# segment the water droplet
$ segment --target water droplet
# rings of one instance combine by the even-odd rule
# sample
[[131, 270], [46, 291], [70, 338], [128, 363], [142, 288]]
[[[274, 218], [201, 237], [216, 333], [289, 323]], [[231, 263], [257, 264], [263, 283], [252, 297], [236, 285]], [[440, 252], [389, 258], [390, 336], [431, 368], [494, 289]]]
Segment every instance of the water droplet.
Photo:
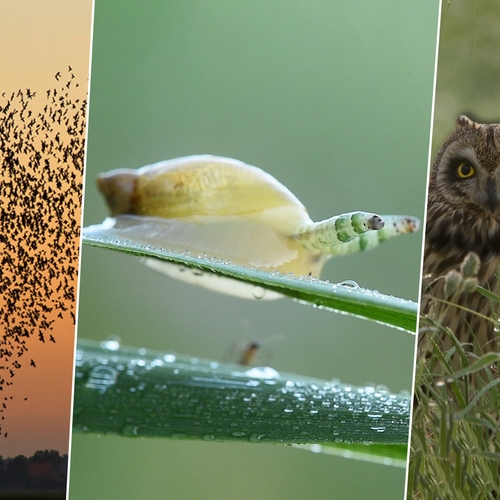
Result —
[[341, 286], [348, 287], [354, 289], [359, 289], [360, 287], [355, 281], [351, 280], [345, 280], [338, 284]]
[[163, 360], [168, 363], [171, 363], [176, 361], [176, 356], [173, 354], [167, 354], [163, 356]]
[[245, 432], [237, 431], [235, 431], [231, 434], [235, 437], [244, 437], [246, 435]]
[[129, 437], [135, 437], [139, 435], [139, 429], [137, 426], [133, 426], [129, 425], [123, 427], [122, 432], [123, 435]]
[[271, 367], [253, 367], [245, 372], [245, 375], [249, 377], [261, 379], [270, 379], [279, 377], [279, 373]]
[[263, 434], [251, 434], [249, 438], [249, 441], [252, 442], [260, 442], [264, 436]]
[[120, 347], [121, 340], [118, 336], [112, 335], [114, 336], [110, 336], [107, 340], [101, 342], [100, 345], [102, 348], [111, 351], [115, 351], [119, 349]]
[[89, 375], [86, 385], [87, 388], [94, 389], [102, 393], [103, 393], [110, 387], [115, 384], [118, 375], [118, 371], [113, 368], [104, 366], [97, 366], [92, 369]]

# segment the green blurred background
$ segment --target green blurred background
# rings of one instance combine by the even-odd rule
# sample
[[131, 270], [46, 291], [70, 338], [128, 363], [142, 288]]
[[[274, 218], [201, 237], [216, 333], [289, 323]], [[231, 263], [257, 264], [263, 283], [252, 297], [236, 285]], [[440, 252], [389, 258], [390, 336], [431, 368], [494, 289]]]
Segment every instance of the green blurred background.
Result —
[[[96, 173], [122, 167], [134, 168], [165, 159], [204, 153], [233, 157], [264, 169], [281, 181], [305, 204], [314, 221], [352, 210], [414, 215], [423, 219], [438, 8], [438, 1], [293, 1], [287, 0], [221, 1], [96, 1], [95, 6], [84, 215], [84, 225], [101, 222], [108, 214], [95, 186]], [[411, 389], [415, 337], [409, 334], [358, 319], [318, 310], [286, 300], [272, 302], [244, 301], [176, 282], [154, 273], [129, 256], [87, 247], [82, 251], [78, 336], [98, 340], [117, 334], [125, 344], [221, 360], [235, 344], [256, 338], [264, 344], [263, 362], [281, 371], [362, 385], [367, 383], [382, 384], [396, 392]], [[299, 498], [386, 499], [403, 497], [405, 470], [317, 454], [275, 445], [191, 442], [74, 435], [72, 445], [70, 499], [111, 498]], [[336, 282], [351, 278], [364, 287], [414, 300], [418, 298], [422, 232], [393, 240], [369, 253], [331, 259], [322, 277]]]
[[489, 0], [485, 2], [471, 2], [467, 0], [443, 1], [440, 25], [440, 36], [434, 120], [433, 147], [433, 157], [444, 141], [454, 128], [456, 118], [461, 114], [465, 114], [481, 123], [499, 123], [500, 116], [500, 0]]

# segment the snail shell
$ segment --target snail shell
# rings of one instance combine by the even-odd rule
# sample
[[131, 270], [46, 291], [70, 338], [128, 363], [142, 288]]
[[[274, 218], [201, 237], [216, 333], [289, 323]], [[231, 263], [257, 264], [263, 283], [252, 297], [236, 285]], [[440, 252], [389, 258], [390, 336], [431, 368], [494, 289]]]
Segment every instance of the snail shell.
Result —
[[[179, 251], [188, 251], [194, 255], [202, 254], [245, 266], [298, 275], [319, 276], [325, 261], [333, 255], [351, 253], [377, 245], [380, 238], [371, 236], [384, 227], [384, 220], [376, 214], [361, 212], [344, 214], [316, 224], [311, 220], [303, 204], [284, 186], [263, 170], [233, 159], [207, 155], [200, 155], [164, 161], [135, 170], [121, 169], [98, 175], [97, 184], [106, 201], [113, 218], [106, 221], [108, 228], [117, 236], [138, 243]], [[418, 221], [412, 217], [397, 218], [382, 239], [404, 232], [411, 232], [418, 227]], [[172, 265], [153, 259], [146, 259], [147, 264], [179, 279], [189, 280], [185, 272], [174, 271]], [[205, 286], [217, 289], [214, 283]]]

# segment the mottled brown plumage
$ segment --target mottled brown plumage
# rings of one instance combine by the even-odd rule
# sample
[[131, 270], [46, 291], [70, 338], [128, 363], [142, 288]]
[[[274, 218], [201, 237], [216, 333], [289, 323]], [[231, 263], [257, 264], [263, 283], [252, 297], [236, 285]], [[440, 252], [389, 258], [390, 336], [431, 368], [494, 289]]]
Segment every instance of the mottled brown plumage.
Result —
[[[480, 264], [477, 270], [477, 280], [479, 285], [499, 294], [500, 238], [500, 124], [478, 124], [461, 115], [457, 120], [455, 129], [440, 149], [436, 157], [429, 184], [425, 249], [422, 311], [453, 331], [459, 342], [472, 344], [467, 350], [476, 350], [475, 338], [482, 351], [498, 350], [498, 305], [476, 291], [452, 293], [453, 270], [461, 272], [460, 265], [468, 253], [473, 252], [479, 257]], [[458, 307], [445, 304], [443, 300], [453, 302], [470, 310], [464, 311]], [[446, 280], [441, 277], [450, 273], [446, 290]]]

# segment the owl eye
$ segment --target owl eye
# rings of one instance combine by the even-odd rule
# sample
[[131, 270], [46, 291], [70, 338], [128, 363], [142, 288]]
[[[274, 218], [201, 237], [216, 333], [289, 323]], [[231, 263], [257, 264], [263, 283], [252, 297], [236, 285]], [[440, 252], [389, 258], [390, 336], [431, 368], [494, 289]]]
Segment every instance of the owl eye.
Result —
[[456, 173], [458, 177], [463, 179], [472, 177], [475, 173], [475, 169], [469, 164], [464, 162], [460, 163], [457, 169]]

